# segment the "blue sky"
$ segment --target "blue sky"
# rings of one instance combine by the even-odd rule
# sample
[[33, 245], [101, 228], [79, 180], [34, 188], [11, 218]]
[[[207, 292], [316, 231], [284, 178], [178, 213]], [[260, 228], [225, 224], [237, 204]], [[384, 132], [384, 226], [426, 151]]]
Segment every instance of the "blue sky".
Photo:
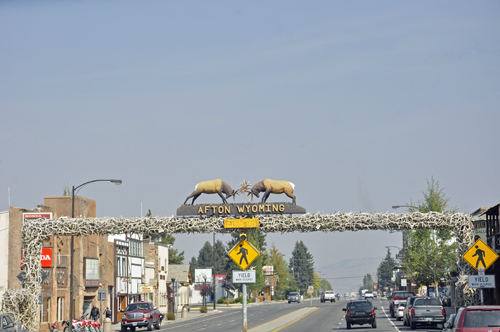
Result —
[[[200, 1], [4, 1], [0, 3], [0, 106], [2, 117], [0, 124], [0, 210], [8, 210], [8, 187], [12, 206], [33, 208], [47, 196], [61, 195], [63, 185], [77, 185], [96, 178], [118, 178], [124, 181], [120, 188], [104, 183], [88, 185], [79, 194], [97, 200], [98, 216], [136, 217], [149, 209], [157, 216], [172, 216], [199, 181], [221, 178], [235, 188], [245, 179], [255, 183], [265, 178], [293, 181], [298, 203], [310, 212], [388, 212], [392, 205], [420, 200], [428, 179], [434, 177], [460, 212], [470, 213], [480, 207], [499, 203], [498, 143], [500, 68], [500, 4], [496, 1], [425, 1], [411, 2], [389, 1], [288, 1], [258, 2]], [[268, 235], [268, 244], [274, 243], [289, 256], [295, 240], [304, 239], [319, 267], [339, 261], [342, 248], [353, 243], [362, 244], [352, 252], [354, 257], [384, 257], [385, 245], [401, 244], [400, 234], [384, 232], [358, 233]], [[189, 260], [211, 235], [183, 235], [176, 242]], [[218, 196], [200, 197], [199, 202], [219, 202]], [[286, 197], [275, 196], [272, 201], [288, 201]]]

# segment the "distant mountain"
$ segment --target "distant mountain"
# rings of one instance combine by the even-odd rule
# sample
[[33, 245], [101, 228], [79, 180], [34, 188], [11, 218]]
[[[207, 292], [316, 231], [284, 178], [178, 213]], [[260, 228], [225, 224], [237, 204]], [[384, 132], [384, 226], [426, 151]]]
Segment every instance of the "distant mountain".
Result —
[[384, 257], [365, 257], [367, 258], [351, 259], [344, 260], [328, 265], [317, 268], [320, 272], [320, 277], [328, 280], [332, 286], [334, 291], [338, 293], [343, 293], [347, 292], [358, 291], [359, 287], [363, 284], [363, 278], [368, 272], [376, 282], [376, 271]]

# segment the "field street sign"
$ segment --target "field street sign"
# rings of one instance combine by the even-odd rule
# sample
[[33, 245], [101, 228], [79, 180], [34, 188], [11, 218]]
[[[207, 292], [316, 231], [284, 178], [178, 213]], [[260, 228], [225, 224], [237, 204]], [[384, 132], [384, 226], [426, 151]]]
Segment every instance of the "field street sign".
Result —
[[234, 228], [238, 229], [243, 228], [258, 228], [259, 226], [259, 219], [224, 219], [224, 228]]
[[486, 275], [482, 276], [476, 275], [470, 275], [469, 278], [469, 287], [472, 288], [495, 288], [495, 275]]
[[499, 255], [480, 239], [478, 239], [461, 257], [470, 264], [474, 268], [478, 271], [478, 267], [483, 267], [487, 269], [498, 259]]
[[260, 254], [259, 252], [252, 244], [245, 240], [242, 240], [231, 249], [228, 255], [243, 271], [247, 269], [250, 265]]
[[232, 279], [233, 279], [233, 283], [256, 283], [256, 272], [255, 270], [243, 271], [237, 271], [233, 270]]

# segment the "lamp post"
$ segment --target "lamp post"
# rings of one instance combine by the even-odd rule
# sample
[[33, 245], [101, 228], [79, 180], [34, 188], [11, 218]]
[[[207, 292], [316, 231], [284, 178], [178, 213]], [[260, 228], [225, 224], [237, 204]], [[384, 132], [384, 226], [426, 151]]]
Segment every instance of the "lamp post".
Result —
[[175, 275], [172, 275], [171, 279], [172, 283], [173, 297], [174, 301], [173, 302], [173, 312], [175, 316], [177, 312], [176, 299], [176, 282]]
[[[72, 323], [74, 311], [74, 305], [73, 301], [74, 293], [74, 283], [73, 279], [74, 267], [74, 237], [72, 234], [71, 238], [70, 249], [71, 262], [70, 271], [70, 310], [69, 317], [70, 315], [69, 322], [69, 332], [72, 332], [73, 328]], [[76, 190], [80, 189], [86, 185], [95, 182], [110, 182], [114, 183], [118, 185], [122, 184], [122, 180], [112, 179], [97, 179], [99, 180], [94, 180], [86, 182], [75, 187], [74, 185], [72, 188], [72, 198], [71, 217], [73, 220], [74, 216], [74, 208], [75, 194]]]

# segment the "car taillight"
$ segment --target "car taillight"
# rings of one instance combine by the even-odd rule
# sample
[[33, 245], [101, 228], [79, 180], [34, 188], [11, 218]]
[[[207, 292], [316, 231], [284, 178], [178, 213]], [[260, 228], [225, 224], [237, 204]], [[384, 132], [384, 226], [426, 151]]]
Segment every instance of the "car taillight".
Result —
[[350, 312], [348, 310], [346, 316], [349, 317], [350, 317]]
[[375, 316], [375, 312], [376, 311], [372, 310], [372, 316]]
[[446, 316], [446, 312], [444, 308], [442, 310], [442, 315], [445, 316]]
[[413, 308], [411, 311], [411, 316], [415, 316], [415, 312]]

